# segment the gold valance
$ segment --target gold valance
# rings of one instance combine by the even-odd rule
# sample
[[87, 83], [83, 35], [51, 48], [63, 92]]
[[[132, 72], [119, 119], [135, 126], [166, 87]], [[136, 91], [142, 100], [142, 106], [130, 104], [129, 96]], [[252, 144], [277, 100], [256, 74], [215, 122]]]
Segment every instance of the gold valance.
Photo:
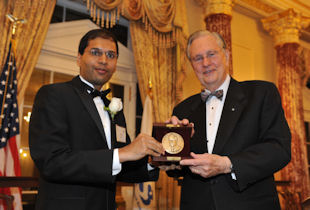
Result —
[[120, 7], [122, 0], [87, 0], [87, 7], [90, 12], [90, 15], [96, 23], [98, 25], [102, 27], [109, 28], [114, 26], [116, 22], [119, 18], [120, 12]]
[[98, 26], [109, 28], [114, 26], [120, 15], [131, 21], [143, 21], [146, 30], [156, 46], [163, 47], [170, 47], [175, 46], [179, 39], [184, 39], [184, 34], [186, 37], [187, 27], [185, 23], [187, 21], [183, 19], [186, 12], [183, 6], [177, 3], [179, 1], [173, 0], [87, 0], [87, 6], [90, 11], [91, 16]]

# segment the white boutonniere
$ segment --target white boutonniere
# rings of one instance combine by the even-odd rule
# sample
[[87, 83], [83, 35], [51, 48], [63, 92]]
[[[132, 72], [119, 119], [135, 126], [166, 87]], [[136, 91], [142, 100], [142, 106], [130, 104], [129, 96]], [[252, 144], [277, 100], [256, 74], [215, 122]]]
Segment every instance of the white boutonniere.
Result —
[[120, 111], [121, 111], [123, 107], [122, 102], [120, 98], [112, 97], [111, 101], [108, 107], [106, 107], [105, 105], [104, 110], [108, 111], [111, 115], [112, 120], [114, 120], [114, 116]]

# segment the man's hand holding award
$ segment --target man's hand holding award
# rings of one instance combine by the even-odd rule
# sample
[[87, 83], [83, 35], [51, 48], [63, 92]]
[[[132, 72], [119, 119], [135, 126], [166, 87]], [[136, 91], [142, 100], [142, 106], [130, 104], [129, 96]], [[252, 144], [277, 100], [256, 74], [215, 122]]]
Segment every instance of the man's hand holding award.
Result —
[[157, 141], [161, 142], [165, 150], [165, 154], [157, 157], [152, 157], [152, 161], [154, 165], [169, 165], [173, 164], [178, 165], [180, 160], [191, 158], [190, 153], [190, 140], [192, 133], [193, 125], [186, 122], [181, 122], [183, 121], [177, 122], [173, 117], [165, 123], [153, 123], [153, 136]]

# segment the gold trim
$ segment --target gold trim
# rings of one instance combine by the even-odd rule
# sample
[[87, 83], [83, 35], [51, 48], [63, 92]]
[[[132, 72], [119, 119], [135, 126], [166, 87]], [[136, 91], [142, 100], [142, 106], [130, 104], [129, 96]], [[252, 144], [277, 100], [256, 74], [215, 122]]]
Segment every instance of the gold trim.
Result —
[[170, 161], [180, 161], [181, 159], [181, 157], [179, 157], [167, 156], [167, 160]]
[[294, 2], [302, 6], [303, 7], [304, 7], [310, 10], [310, 6], [309, 6], [298, 0], [293, 0]]
[[180, 127], [180, 125], [168, 124], [166, 124], [166, 127], [172, 128], [173, 127]]
[[[273, 13], [278, 11], [279, 10], [267, 4], [262, 2], [263, 1], [257, 0], [238, 0], [249, 5], [259, 10], [263, 11], [268, 14]], [[236, 2], [236, 0], [233, 1]]]

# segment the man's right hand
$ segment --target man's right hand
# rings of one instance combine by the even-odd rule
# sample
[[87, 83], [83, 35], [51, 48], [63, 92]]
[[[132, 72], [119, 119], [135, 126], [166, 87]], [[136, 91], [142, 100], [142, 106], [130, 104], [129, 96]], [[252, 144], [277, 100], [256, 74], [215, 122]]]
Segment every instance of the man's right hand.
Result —
[[140, 133], [134, 141], [133, 141], [128, 145], [124, 147], [118, 149], [119, 153], [119, 159], [122, 164], [122, 162], [138, 160], [148, 155], [156, 156], [160, 156], [160, 155], [165, 153], [165, 151], [161, 143], [160, 144], [157, 140], [150, 136], [146, 134]]
[[178, 117], [174, 116], [171, 117], [171, 118], [166, 121], [166, 123], [170, 123], [174, 125], [181, 125], [188, 126], [188, 125], [192, 127], [192, 129], [191, 138], [194, 134], [194, 123], [190, 122], [189, 121], [188, 119], [184, 119], [180, 120]]

